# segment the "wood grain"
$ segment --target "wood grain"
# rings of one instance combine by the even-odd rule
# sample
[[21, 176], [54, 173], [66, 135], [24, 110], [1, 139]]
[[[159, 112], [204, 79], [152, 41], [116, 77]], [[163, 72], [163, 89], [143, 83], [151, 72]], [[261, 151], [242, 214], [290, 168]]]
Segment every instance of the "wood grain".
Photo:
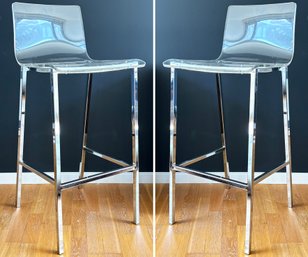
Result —
[[[89, 256], [94, 257], [137, 257], [152, 256], [152, 185], [141, 185], [140, 191], [141, 201], [140, 212], [141, 210], [140, 225], [133, 225], [132, 185], [126, 184], [88, 184], [79, 189], [72, 189], [63, 192], [63, 215], [65, 250], [64, 256], [85, 257]], [[14, 207], [15, 195], [15, 185], [0, 185], [0, 257], [18, 257], [23, 256], [36, 257], [57, 256], [56, 251], [56, 232], [53, 187], [49, 185], [24, 185], [22, 190], [22, 206], [19, 210]]]
[[[182, 184], [176, 185], [176, 223], [172, 226], [168, 225], [168, 185], [156, 185], [156, 238], [157, 257], [233, 257], [244, 256], [245, 218], [246, 195], [244, 191], [232, 188], [228, 189], [222, 184]], [[294, 185], [294, 201], [295, 205], [292, 210], [287, 207], [286, 185], [262, 185], [255, 186], [252, 243], [252, 252], [251, 257], [287, 257], [308, 256], [308, 185]]]

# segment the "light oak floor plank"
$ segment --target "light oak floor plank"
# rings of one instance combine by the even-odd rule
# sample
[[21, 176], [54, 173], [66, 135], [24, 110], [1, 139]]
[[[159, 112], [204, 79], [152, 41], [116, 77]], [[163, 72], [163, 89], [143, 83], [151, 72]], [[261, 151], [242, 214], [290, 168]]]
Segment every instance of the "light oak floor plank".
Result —
[[[156, 233], [157, 238], [156, 242], [157, 256], [161, 257], [231, 257], [246, 256], [244, 253], [246, 193], [242, 190], [226, 187], [220, 184], [176, 184], [176, 199], [176, 223], [172, 226], [168, 224], [168, 184], [161, 184], [156, 186], [156, 222], [157, 226]], [[252, 252], [251, 257], [287, 257], [308, 256], [308, 185], [294, 185], [294, 209], [287, 209], [287, 198], [286, 185], [270, 185], [260, 184], [255, 187], [252, 240]]]
[[[68, 190], [63, 192], [63, 215], [65, 250], [65, 256], [85, 257], [89, 256], [98, 257], [137, 257], [152, 256], [152, 185], [140, 185], [141, 207], [141, 214], [140, 225], [133, 225], [132, 185], [126, 184], [89, 184], [81, 187]], [[20, 209], [15, 209], [15, 185], [0, 185], [0, 257], [18, 257], [22, 256], [37, 257], [57, 257], [56, 250], [56, 229], [53, 186], [49, 185], [22, 185], [22, 204]], [[292, 251], [300, 251], [300, 248], [292, 247]]]

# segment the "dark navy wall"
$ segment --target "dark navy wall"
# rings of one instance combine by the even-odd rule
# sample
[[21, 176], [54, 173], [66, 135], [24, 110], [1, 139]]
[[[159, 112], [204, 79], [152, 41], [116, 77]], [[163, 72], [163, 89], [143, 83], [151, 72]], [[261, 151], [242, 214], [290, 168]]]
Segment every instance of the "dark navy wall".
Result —
[[[49, 4], [79, 4], [82, 8], [89, 53], [94, 58], [101, 59], [142, 58], [148, 63], [146, 68], [140, 70], [139, 89], [140, 118], [140, 145], [141, 171], [151, 171], [152, 167], [152, 107], [152, 73], [151, 69], [152, 41], [152, 2], [137, 0], [100, 1], [39, 1], [24, 1]], [[157, 171], [168, 171], [169, 131], [169, 71], [161, 66], [162, 61], [169, 58], [206, 59], [216, 58], [220, 51], [225, 17], [228, 4], [261, 4], [269, 1], [253, 1], [167, 0], [157, 0]], [[219, 143], [216, 94], [213, 75], [184, 72], [179, 72], [179, 97], [178, 160], [181, 161], [215, 148]], [[106, 153], [113, 153], [117, 158], [130, 159], [130, 109], [129, 72], [125, 72], [95, 75], [89, 139], [91, 146]], [[14, 59], [11, 11], [10, 6], [12, 1], [5, 0], [0, 2], [0, 145], [0, 172], [15, 171], [16, 154], [19, 81], [19, 68]], [[298, 7], [296, 30], [296, 48], [294, 60], [290, 67], [290, 99], [293, 166], [295, 171], [307, 171], [305, 147], [308, 143], [308, 119], [305, 114], [308, 107], [308, 79], [305, 75], [308, 58], [308, 39], [307, 35], [308, 21], [308, 1], [297, 1]], [[261, 75], [258, 97], [257, 156], [257, 170], [268, 170], [283, 160], [283, 141], [280, 76], [276, 73]], [[52, 170], [52, 152], [50, 122], [50, 88], [48, 75], [29, 72], [25, 159], [35, 167], [45, 171]], [[247, 153], [248, 87], [249, 76], [231, 75], [224, 75], [222, 79], [225, 104], [225, 113], [228, 151], [231, 171], [246, 170]], [[78, 75], [60, 76], [63, 170], [68, 171], [77, 171], [79, 165], [86, 78]], [[222, 170], [221, 159], [216, 157], [203, 163], [199, 166], [208, 170]], [[109, 169], [107, 164], [93, 157], [89, 158], [88, 170]]]
[[[170, 95], [169, 70], [162, 67], [162, 62], [169, 58], [198, 59], [215, 59], [220, 53], [222, 42], [225, 18], [228, 6], [232, 4], [259, 4], [284, 2], [288, 1], [236, 0], [232, 1], [228, 0], [213, 1], [209, 0], [157, 0], [157, 136], [157, 171], [168, 171], [169, 141], [169, 103]], [[178, 74], [178, 145], [177, 160], [182, 161], [203, 154], [218, 147], [220, 142], [217, 104], [215, 82], [215, 75], [181, 71]], [[308, 60], [308, 1], [296, 1], [298, 5], [296, 29], [296, 48], [294, 60], [289, 69], [291, 122], [293, 169], [297, 172], [308, 171], [307, 154], [305, 150], [308, 144], [308, 86], [307, 66]], [[257, 171], [265, 171], [279, 165], [284, 159], [283, 125], [282, 114], [281, 80], [279, 71], [271, 74], [260, 74], [259, 81], [257, 123], [256, 164]], [[247, 131], [248, 113], [249, 79], [248, 75], [222, 75], [228, 155], [231, 171], [245, 171], [247, 163]], [[200, 169], [212, 171], [222, 171], [222, 157], [218, 156], [207, 160], [197, 165]]]
[[[152, 171], [152, 165], [152, 5], [151, 1], [134, 0], [100, 1], [64, 0], [44, 1], [32, 0], [27, 2], [50, 4], [76, 4], [81, 6], [83, 15], [88, 50], [91, 57], [95, 59], [114, 59], [139, 58], [147, 61], [147, 67], [139, 70], [140, 166], [141, 171]], [[112, 73], [94, 74], [93, 95], [90, 117], [89, 144], [92, 148], [126, 161], [131, 160], [130, 83], [130, 71]], [[0, 172], [15, 171], [16, 165], [19, 83], [19, 67], [14, 59], [11, 8], [12, 1], [2, 0], [0, 4], [0, 144]], [[51, 109], [49, 75], [30, 72], [28, 77], [25, 151], [24, 160], [39, 170], [52, 171]], [[61, 75], [60, 80], [60, 104], [62, 165], [63, 171], [78, 171], [81, 152], [83, 121], [86, 86], [86, 75]], [[90, 171], [99, 170], [107, 170], [112, 166], [96, 157], [89, 157], [86, 170]]]

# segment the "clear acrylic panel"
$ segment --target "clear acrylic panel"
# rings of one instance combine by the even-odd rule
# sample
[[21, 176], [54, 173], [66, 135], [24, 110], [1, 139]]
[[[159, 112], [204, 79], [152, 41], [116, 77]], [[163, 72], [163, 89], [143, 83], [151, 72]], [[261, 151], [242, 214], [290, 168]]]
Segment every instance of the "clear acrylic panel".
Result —
[[264, 71], [274, 68], [289, 65], [292, 60], [294, 53], [295, 23], [296, 5], [294, 2], [289, 3], [257, 5], [229, 6], [226, 19], [225, 27], [222, 50], [220, 56], [215, 60], [208, 61], [204, 60], [197, 61], [193, 60], [186, 60], [170, 59], [164, 62], [164, 66], [190, 70], [195, 70], [207, 72], [242, 73], [248, 73], [257, 68]]
[[109, 61], [92, 60], [87, 53], [86, 43], [84, 29], [81, 11], [79, 6], [55, 5], [48, 5], [21, 3], [16, 2], [12, 5], [14, 28], [15, 54], [18, 64], [36, 68], [40, 71], [47, 71], [51, 68], [60, 72], [67, 73], [100, 72], [125, 69], [137, 67], [142, 67], [146, 64], [141, 60], [136, 59]]
[[290, 63], [293, 57], [294, 49], [294, 37], [295, 21], [296, 3], [283, 3], [281, 4], [275, 4], [244, 6], [229, 6], [227, 15], [223, 42], [222, 53], [219, 59], [234, 61], [242, 61], [262, 63], [286, 64]]
[[88, 59], [80, 6], [59, 6], [19, 3], [13, 3], [12, 7], [13, 11], [15, 38], [15, 51], [16, 57], [19, 63], [40, 63], [68, 61], [78, 61]]

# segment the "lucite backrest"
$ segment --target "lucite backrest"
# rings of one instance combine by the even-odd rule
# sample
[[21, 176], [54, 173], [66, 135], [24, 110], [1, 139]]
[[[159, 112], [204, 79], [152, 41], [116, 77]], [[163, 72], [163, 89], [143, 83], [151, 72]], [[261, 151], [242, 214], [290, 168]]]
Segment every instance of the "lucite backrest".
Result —
[[71, 62], [83, 60], [89, 58], [87, 52], [81, 11], [79, 6], [46, 5], [21, 3], [16, 2], [12, 4], [14, 32], [15, 56], [19, 64], [43, 63]]
[[219, 59], [230, 61], [265, 63], [288, 64], [292, 61], [294, 50], [295, 19], [296, 13], [296, 4], [292, 2], [290, 3], [258, 5], [234, 6], [229, 6], [226, 19], [223, 43], [222, 51]]

